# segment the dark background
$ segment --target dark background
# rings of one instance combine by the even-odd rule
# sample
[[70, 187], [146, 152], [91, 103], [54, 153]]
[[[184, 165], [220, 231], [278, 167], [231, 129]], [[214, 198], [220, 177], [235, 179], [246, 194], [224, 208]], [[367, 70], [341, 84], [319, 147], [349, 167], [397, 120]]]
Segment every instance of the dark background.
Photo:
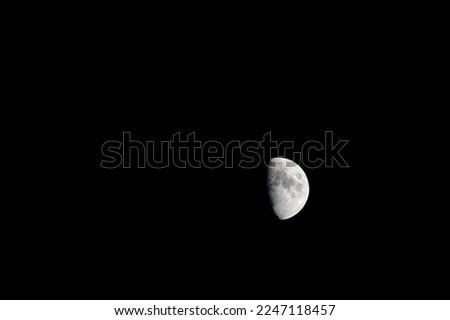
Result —
[[[28, 196], [17, 200], [17, 213], [4, 224], [5, 241], [15, 244], [5, 246], [5, 284], [3, 290], [7, 298], [84, 299], [409, 299], [448, 298], [445, 253], [448, 244], [442, 210], [421, 202], [430, 188], [418, 171], [413, 158], [423, 130], [416, 126], [418, 115], [413, 111], [397, 112], [396, 107], [405, 103], [402, 97], [413, 94], [397, 79], [404, 56], [396, 51], [395, 42], [384, 38], [381, 46], [373, 30], [314, 26], [301, 36], [235, 31], [217, 29], [208, 33], [203, 26], [196, 31], [156, 29], [148, 33], [125, 32], [123, 26], [101, 24], [68, 48], [59, 74], [70, 75], [71, 79], [54, 92], [53, 99], [62, 109], [38, 115], [58, 120], [35, 121], [35, 133], [45, 133], [35, 150], [32, 175], [27, 177], [25, 186], [13, 186]], [[292, 219], [281, 221], [272, 213], [266, 190], [264, 165], [252, 170], [239, 169], [101, 169], [101, 145], [108, 140], [120, 140], [124, 131], [131, 132], [132, 138], [141, 141], [166, 139], [178, 131], [186, 134], [195, 131], [201, 141], [260, 140], [269, 130], [276, 141], [293, 140], [297, 149], [308, 140], [323, 141], [325, 131], [333, 131], [336, 139], [350, 140], [342, 153], [350, 168], [304, 168], [310, 183], [310, 196], [304, 209]]]

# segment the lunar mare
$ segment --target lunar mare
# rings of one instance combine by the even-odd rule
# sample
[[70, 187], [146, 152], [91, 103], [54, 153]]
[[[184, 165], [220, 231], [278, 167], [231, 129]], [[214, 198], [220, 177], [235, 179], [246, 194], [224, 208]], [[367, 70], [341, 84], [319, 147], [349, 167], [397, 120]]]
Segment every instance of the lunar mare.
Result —
[[299, 165], [289, 159], [281, 158], [272, 158], [268, 167], [267, 182], [268, 190], [274, 213], [282, 220], [288, 219], [292, 217], [302, 210], [309, 196], [309, 183], [305, 173]]

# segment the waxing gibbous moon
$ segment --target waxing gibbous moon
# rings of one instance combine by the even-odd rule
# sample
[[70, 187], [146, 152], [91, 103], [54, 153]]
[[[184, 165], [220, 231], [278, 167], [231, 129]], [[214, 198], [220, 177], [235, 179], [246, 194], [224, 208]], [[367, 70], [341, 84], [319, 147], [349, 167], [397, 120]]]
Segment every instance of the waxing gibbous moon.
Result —
[[272, 158], [269, 164], [267, 172], [267, 184], [270, 198], [274, 213], [282, 220], [288, 219], [292, 217], [302, 210], [308, 198], [309, 192], [309, 184], [305, 173], [299, 165], [288, 159], [276, 157], [278, 158]]

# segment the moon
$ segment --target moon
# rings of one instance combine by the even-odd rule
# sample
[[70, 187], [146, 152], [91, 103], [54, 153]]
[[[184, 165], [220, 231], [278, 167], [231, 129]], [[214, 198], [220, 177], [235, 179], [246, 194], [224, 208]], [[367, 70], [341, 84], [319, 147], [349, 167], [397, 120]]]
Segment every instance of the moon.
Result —
[[267, 184], [270, 198], [274, 213], [282, 220], [288, 219], [294, 216], [303, 209], [309, 195], [309, 183], [305, 173], [299, 165], [288, 159], [277, 157], [270, 160], [267, 172]]

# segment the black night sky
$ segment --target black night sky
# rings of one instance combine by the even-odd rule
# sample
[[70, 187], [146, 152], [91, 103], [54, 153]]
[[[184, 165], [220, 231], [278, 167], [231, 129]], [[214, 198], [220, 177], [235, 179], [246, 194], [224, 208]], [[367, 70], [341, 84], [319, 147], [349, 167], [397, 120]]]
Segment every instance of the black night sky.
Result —
[[[449, 297], [439, 289], [445, 281], [444, 249], [446, 245], [442, 212], [416, 203], [418, 184], [410, 175], [413, 164], [402, 159], [412, 138], [405, 133], [413, 123], [392, 111], [400, 102], [391, 95], [395, 87], [389, 74], [389, 59], [362, 36], [338, 34], [331, 29], [316, 31], [324, 37], [303, 38], [302, 43], [278, 39], [275, 46], [255, 37], [250, 41], [226, 38], [219, 35], [192, 37], [180, 30], [171, 37], [157, 33], [146, 39], [113, 31], [93, 34], [73, 49], [71, 88], [59, 92], [61, 107], [47, 143], [51, 154], [41, 149], [34, 166], [41, 180], [32, 179], [26, 204], [39, 210], [21, 210], [21, 231], [15, 234], [20, 244], [6, 249], [8, 275], [17, 280], [1, 286], [10, 298], [61, 299], [420, 299]], [[350, 168], [304, 168], [310, 182], [310, 195], [305, 207], [297, 216], [285, 221], [278, 220], [272, 211], [266, 188], [266, 167], [262, 164], [255, 169], [229, 168], [137, 168], [134, 162], [131, 168], [103, 169], [101, 145], [108, 140], [121, 140], [123, 132], [130, 132], [133, 140], [163, 141], [179, 131], [183, 135], [194, 132], [200, 141], [260, 140], [269, 131], [277, 141], [294, 141], [296, 149], [309, 140], [324, 141], [325, 131], [332, 131], [336, 139], [349, 140], [342, 153]], [[41, 187], [38, 181], [45, 181], [48, 187]]]

